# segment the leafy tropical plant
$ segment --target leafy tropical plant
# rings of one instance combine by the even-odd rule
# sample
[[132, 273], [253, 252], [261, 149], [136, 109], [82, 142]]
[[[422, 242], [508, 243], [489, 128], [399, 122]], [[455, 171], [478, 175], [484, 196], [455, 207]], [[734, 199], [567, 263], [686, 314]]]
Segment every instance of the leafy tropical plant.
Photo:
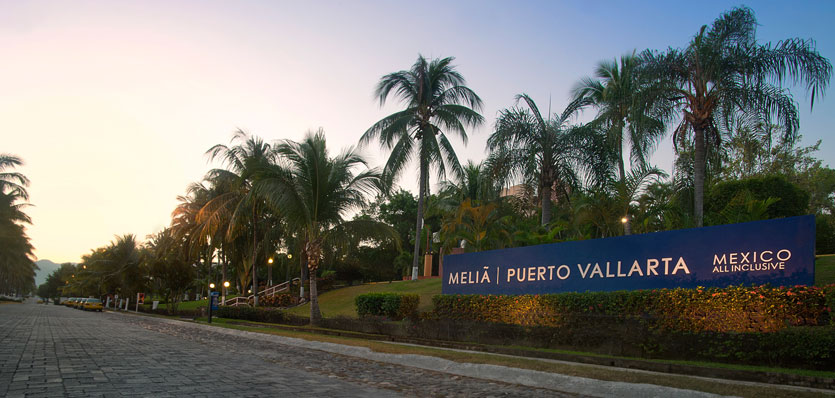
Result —
[[207, 175], [207, 179], [224, 188], [202, 207], [195, 221], [203, 225], [199, 240], [206, 236], [215, 236], [220, 231], [223, 235], [222, 241], [232, 242], [228, 250], [235, 260], [241, 290], [245, 290], [251, 276], [254, 305], [258, 305], [258, 275], [256, 266], [259, 262], [259, 255], [264, 265], [269, 253], [273, 252], [277, 244], [274, 231], [278, 220], [266, 216], [276, 216], [275, 212], [268, 214], [266, 206], [252, 194], [252, 187], [259, 173], [275, 165], [279, 156], [276, 148], [257, 137], [249, 135], [239, 130], [233, 136], [232, 141], [235, 145], [229, 146], [220, 144], [212, 147], [207, 152], [211, 160], [218, 159], [226, 165], [227, 169], [213, 169]]
[[24, 224], [31, 224], [31, 220], [24, 210], [28, 205], [28, 193], [26, 188], [30, 181], [21, 173], [10, 170], [24, 164], [19, 157], [7, 154], [0, 154], [0, 293], [22, 295], [34, 289], [34, 277], [38, 268], [33, 259], [33, 247], [25, 231]]
[[[274, 211], [281, 213], [292, 230], [296, 231], [301, 249], [302, 263], [310, 270], [310, 323], [316, 326], [322, 320], [319, 308], [316, 275], [326, 249], [337, 249], [345, 251], [367, 238], [397, 239], [396, 231], [391, 227], [377, 221], [366, 219], [345, 220], [347, 213], [362, 207], [366, 196], [379, 192], [380, 175], [377, 169], [368, 169], [365, 161], [351, 147], [334, 157], [329, 156], [323, 130], [308, 134], [300, 143], [286, 140], [277, 145], [276, 151], [282, 156], [278, 164], [268, 166], [260, 171], [253, 186], [254, 193]], [[357, 172], [356, 168], [367, 168]]]
[[794, 99], [784, 86], [785, 82], [802, 83], [811, 94], [812, 107], [816, 97], [822, 96], [829, 83], [832, 72], [832, 64], [816, 50], [814, 41], [794, 38], [762, 45], [756, 42], [756, 19], [751, 9], [741, 6], [723, 14], [709, 26], [703, 26], [684, 49], [669, 49], [663, 52], [646, 50], [641, 56], [642, 72], [647, 78], [661, 82], [665, 107], [672, 114], [680, 114], [680, 121], [674, 131], [674, 143], [690, 140], [694, 143], [693, 185], [694, 191], [694, 217], [697, 226], [702, 226], [704, 216], [705, 168], [707, 151], [719, 145], [721, 134], [740, 111], [751, 122], [767, 122], [774, 117], [784, 128], [784, 136], [793, 137], [799, 128], [799, 117]]
[[[378, 121], [367, 130], [360, 139], [361, 146], [373, 140], [379, 140], [381, 146], [392, 151], [382, 171], [382, 179], [389, 188], [413, 157], [419, 164], [418, 189], [418, 204], [415, 236], [420, 238], [423, 225], [425, 198], [429, 191], [429, 171], [434, 167], [439, 177], [444, 177], [448, 169], [454, 174], [460, 174], [462, 169], [447, 134], [451, 133], [460, 137], [465, 144], [468, 138], [465, 128], [478, 126], [485, 120], [478, 112], [482, 106], [482, 101], [475, 92], [466, 86], [466, 81], [452, 64], [454, 58], [450, 57], [428, 61], [421, 55], [409, 70], [403, 70], [383, 76], [375, 91], [381, 107], [392, 93], [405, 104], [406, 109], [394, 113]], [[413, 258], [412, 279], [417, 279], [420, 253], [420, 239], [416, 239]]]
[[591, 106], [597, 109], [597, 114], [592, 124], [605, 134], [605, 148], [612, 152], [613, 156], [606, 157], [614, 161], [618, 174], [619, 180], [623, 181], [627, 178], [623, 152], [624, 144], [628, 142], [631, 164], [640, 167], [645, 165], [652, 151], [665, 132], [665, 126], [660, 115], [654, 107], [658, 89], [655, 84], [641, 80], [638, 70], [639, 59], [633, 54], [621, 56], [619, 61], [602, 61], [596, 66], [594, 78], [584, 77], [573, 89], [574, 101], [581, 104], [581, 107]]
[[[581, 139], [593, 136], [589, 134], [577, 134], [577, 129], [568, 125], [568, 121], [581, 104], [576, 102], [570, 103], [562, 113], [546, 120], [533, 100], [526, 94], [519, 94], [516, 99], [525, 103], [528, 108], [516, 107], [502, 110], [499, 114], [494, 131], [488, 139], [487, 144], [490, 156], [487, 162], [494, 169], [502, 169], [506, 172], [502, 176], [505, 181], [522, 179], [538, 188], [541, 210], [541, 225], [547, 225], [551, 220], [551, 204], [553, 197], [559, 195], [567, 200], [572, 189], [581, 185], [578, 170], [595, 163], [595, 159], [601, 158], [594, 151], [598, 146], [585, 145]], [[555, 195], [554, 188], [559, 192]]]

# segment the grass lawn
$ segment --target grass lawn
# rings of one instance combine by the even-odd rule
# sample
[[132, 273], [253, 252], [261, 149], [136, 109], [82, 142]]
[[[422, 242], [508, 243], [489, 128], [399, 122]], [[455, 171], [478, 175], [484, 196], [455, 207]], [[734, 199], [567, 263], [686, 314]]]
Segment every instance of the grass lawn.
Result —
[[[419, 312], [432, 310], [432, 297], [441, 293], [441, 278], [409, 281], [382, 282], [342, 288], [323, 293], [319, 297], [320, 309], [324, 317], [346, 316], [357, 317], [354, 301], [355, 297], [361, 294], [384, 292], [407, 293], [414, 293], [420, 296]], [[298, 315], [306, 316], [310, 314], [309, 304], [293, 308], [288, 312]]]
[[820, 287], [831, 284], [835, 284], [835, 254], [828, 255], [816, 256], [815, 267], [815, 285]]

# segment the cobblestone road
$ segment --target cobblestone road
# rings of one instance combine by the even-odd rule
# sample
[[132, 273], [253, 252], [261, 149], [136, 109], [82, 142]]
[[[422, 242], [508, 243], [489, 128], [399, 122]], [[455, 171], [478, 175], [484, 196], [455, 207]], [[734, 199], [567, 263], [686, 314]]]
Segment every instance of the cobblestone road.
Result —
[[388, 364], [314, 350], [218, 333], [206, 328], [195, 328], [185, 324], [166, 322], [148, 317], [83, 312], [60, 306], [28, 304], [0, 304], [0, 396], [16, 397], [95, 396], [304, 396], [329, 397], [450, 396], [486, 397], [491, 396], [536, 397], [575, 396], [559, 392], [458, 376], [404, 366]]

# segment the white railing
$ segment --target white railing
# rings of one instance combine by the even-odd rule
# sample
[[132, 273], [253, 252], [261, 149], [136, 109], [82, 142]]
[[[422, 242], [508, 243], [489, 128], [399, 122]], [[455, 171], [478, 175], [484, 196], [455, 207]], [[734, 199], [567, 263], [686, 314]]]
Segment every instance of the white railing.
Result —
[[[257, 293], [259, 297], [270, 297], [289, 290], [293, 283], [300, 280], [299, 278], [294, 278], [292, 280], [268, 287], [262, 291]], [[254, 294], [249, 296], [240, 296], [228, 299], [222, 303], [227, 306], [232, 306], [249, 305], [249, 300], [254, 298]]]

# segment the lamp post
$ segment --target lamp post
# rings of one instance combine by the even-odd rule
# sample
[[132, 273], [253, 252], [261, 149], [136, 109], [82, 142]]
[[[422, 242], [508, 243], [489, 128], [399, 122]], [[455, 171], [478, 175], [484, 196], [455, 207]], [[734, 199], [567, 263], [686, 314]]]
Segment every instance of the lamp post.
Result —
[[230, 285], [230, 282], [228, 281], [224, 281], [223, 283], [222, 302], [225, 304], [227, 293], [227, 291]]
[[631, 233], [631, 218], [627, 213], [621, 220], [622, 223], [624, 227], [624, 235], [630, 235]]
[[272, 257], [270, 257], [267, 262], [268, 262], [268, 286], [272, 286], [273, 284], [272, 272], [273, 270], [273, 263], [274, 261]]
[[215, 287], [215, 283], [211, 283], [209, 284], [208, 305], [208, 323], [212, 323], [212, 312], [214, 305], [215, 300], [215, 296], [212, 291]]

